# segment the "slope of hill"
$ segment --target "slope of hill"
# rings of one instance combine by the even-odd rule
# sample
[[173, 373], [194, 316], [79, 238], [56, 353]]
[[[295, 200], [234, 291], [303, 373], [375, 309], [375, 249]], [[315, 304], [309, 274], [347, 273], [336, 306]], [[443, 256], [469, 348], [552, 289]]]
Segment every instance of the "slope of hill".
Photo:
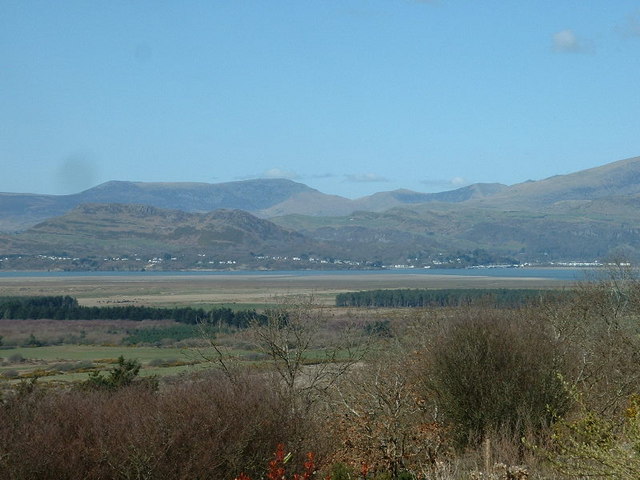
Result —
[[483, 206], [507, 209], [518, 208], [532, 209], [545, 207], [561, 201], [580, 200], [593, 200], [610, 196], [632, 195], [640, 193], [640, 157], [635, 157], [565, 175], [559, 175], [538, 181], [532, 181], [513, 185], [487, 198], [479, 199], [474, 202], [477, 206]]
[[80, 203], [110, 203], [141, 204], [190, 212], [206, 212], [221, 208], [239, 209], [252, 212], [267, 208], [283, 201], [298, 193], [316, 191], [303, 184], [284, 179], [256, 179], [242, 181], [213, 184], [203, 183], [158, 183], [111, 181], [78, 194], [77, 198]]
[[313, 216], [324, 215], [346, 215], [354, 211], [355, 207], [352, 200], [340, 196], [324, 194], [316, 190], [295, 193], [285, 200], [267, 208], [259, 210], [256, 213], [267, 218], [290, 214], [300, 214]]
[[383, 211], [397, 206], [406, 205], [437, 202], [458, 203], [488, 197], [509, 188], [505, 185], [497, 183], [479, 183], [463, 187], [453, 190], [435, 193], [422, 193], [404, 189], [378, 193], [358, 199], [354, 201], [355, 207], [352, 211], [360, 210], [367, 211]]
[[0, 193], [0, 232], [10, 232], [23, 230], [45, 219], [61, 215], [76, 206], [72, 196], [64, 196], [10, 193]]
[[560, 202], [545, 211], [481, 208], [463, 203], [451, 204], [433, 203], [399, 207], [383, 212], [356, 212], [344, 217], [311, 217], [295, 215], [271, 219], [276, 223], [287, 228], [295, 229], [308, 237], [337, 244], [357, 246], [360, 251], [387, 261], [406, 263], [402, 258], [413, 259], [424, 264], [444, 258], [449, 260], [464, 257], [471, 263], [493, 262], [500, 258], [521, 262], [594, 261], [622, 253], [640, 260], [640, 217], [637, 213], [640, 202], [640, 196], [624, 196], [585, 201]]
[[144, 205], [116, 204], [83, 204], [65, 215], [44, 221], [22, 233], [3, 237], [2, 243], [4, 254], [40, 254], [49, 255], [61, 252], [73, 257], [100, 256], [134, 257], [138, 255], [185, 254], [194, 256], [198, 253], [219, 256], [231, 255], [245, 257], [255, 253], [265, 252], [271, 255], [296, 254], [312, 250], [314, 243], [300, 234], [280, 227], [266, 220], [258, 218], [244, 211], [224, 209], [202, 214], [156, 208]]
[[0, 233], [24, 230], [46, 219], [61, 215], [84, 203], [107, 203], [140, 204], [189, 212], [206, 212], [223, 208], [244, 210], [265, 218], [290, 214], [319, 215], [347, 215], [357, 210], [382, 211], [401, 205], [436, 201], [459, 202], [492, 194], [506, 187], [498, 184], [477, 184], [447, 192], [428, 194], [404, 190], [380, 193], [354, 200], [335, 195], [328, 195], [300, 183], [284, 179], [258, 179], [215, 184], [199, 183], [157, 183], [110, 181], [80, 193], [71, 195], [45, 195], [0, 193]]
[[338, 196], [325, 194], [303, 184], [284, 179], [258, 179], [214, 184], [200, 183], [154, 183], [111, 181], [77, 194], [69, 195], [44, 195], [9, 193], [0, 193], [0, 233], [23, 230], [46, 219], [61, 215], [83, 203], [132, 203], [191, 212], [206, 212], [221, 208], [241, 209], [266, 218], [294, 214], [318, 216], [329, 215], [347, 215], [359, 210], [379, 212], [398, 206], [435, 203], [466, 203], [475, 207], [511, 210], [546, 208], [558, 202], [592, 200], [608, 197], [640, 194], [640, 156], [566, 175], [560, 175], [537, 181], [531, 181], [507, 187], [500, 184], [476, 184], [449, 191], [434, 193], [421, 193], [403, 189], [379, 193], [353, 200]]
[[255, 213], [285, 201], [295, 195], [303, 193], [314, 193], [320, 196], [325, 195], [303, 184], [283, 179], [259, 179], [215, 184], [199, 183], [156, 183], [111, 181], [77, 194], [69, 195], [45, 195], [0, 193], [0, 231], [10, 232], [22, 230], [46, 219], [61, 215], [84, 203], [109, 203], [140, 204], [189, 212], [206, 212], [222, 208], [239, 209]]

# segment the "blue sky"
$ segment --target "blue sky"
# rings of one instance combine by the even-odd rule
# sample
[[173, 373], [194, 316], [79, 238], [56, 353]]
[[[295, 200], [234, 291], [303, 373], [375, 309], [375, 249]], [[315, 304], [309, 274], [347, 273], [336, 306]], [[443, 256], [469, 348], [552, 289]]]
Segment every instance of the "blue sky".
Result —
[[427, 192], [447, 190], [474, 182], [516, 183], [584, 169], [640, 155], [640, 0], [488, 0], [354, 0], [60, 1], [0, 0], [0, 191], [63, 194], [77, 192], [108, 180], [221, 182], [260, 177], [287, 177], [326, 192], [354, 198], [378, 191], [406, 188]]

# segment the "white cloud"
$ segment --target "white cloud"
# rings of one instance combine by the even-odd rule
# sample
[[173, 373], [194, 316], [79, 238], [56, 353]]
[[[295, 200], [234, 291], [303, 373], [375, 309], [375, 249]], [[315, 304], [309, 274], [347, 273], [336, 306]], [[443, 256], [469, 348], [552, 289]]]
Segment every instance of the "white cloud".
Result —
[[365, 173], [361, 174], [349, 174], [345, 176], [346, 181], [358, 183], [378, 183], [387, 182], [390, 180], [386, 178], [373, 173]]
[[459, 188], [463, 186], [470, 184], [465, 178], [457, 176], [450, 179], [451, 180], [438, 179], [434, 179], [424, 180], [419, 183], [429, 187], [442, 188]]
[[263, 172], [259, 177], [266, 178], [283, 178], [293, 180], [299, 178], [299, 175], [295, 172], [278, 168], [273, 168]]
[[282, 178], [291, 180], [295, 180], [301, 178], [296, 172], [278, 168], [271, 168], [260, 173], [257, 173], [233, 177], [237, 180], [246, 180], [262, 178], [263, 179], [275, 179]]
[[585, 53], [591, 51], [592, 49], [589, 43], [577, 37], [575, 33], [570, 29], [566, 29], [553, 34], [553, 50], [562, 53]]

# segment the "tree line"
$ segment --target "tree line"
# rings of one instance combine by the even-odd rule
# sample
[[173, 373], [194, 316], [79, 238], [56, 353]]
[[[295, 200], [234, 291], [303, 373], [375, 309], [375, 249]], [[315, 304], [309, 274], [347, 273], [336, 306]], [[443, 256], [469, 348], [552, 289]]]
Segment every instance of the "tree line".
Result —
[[516, 308], [544, 298], [545, 301], [556, 301], [567, 295], [566, 291], [535, 289], [438, 289], [434, 290], [424, 289], [381, 289], [365, 291], [340, 293], [336, 295], [336, 306], [345, 307], [351, 306], [356, 307], [449, 307], [468, 306], [472, 304], [482, 303], [500, 308]]
[[185, 307], [165, 308], [129, 305], [125, 306], [95, 306], [91, 307], [79, 305], [76, 298], [69, 296], [41, 296], [39, 297], [8, 297], [0, 298], [0, 319], [25, 320], [30, 319], [77, 320], [173, 320], [177, 322], [192, 325], [202, 322], [213, 324], [218, 324], [242, 329], [247, 327], [253, 323], [264, 324], [267, 319], [266, 315], [258, 313], [253, 309], [233, 311], [229, 308], [223, 307], [207, 310], [200, 308]]

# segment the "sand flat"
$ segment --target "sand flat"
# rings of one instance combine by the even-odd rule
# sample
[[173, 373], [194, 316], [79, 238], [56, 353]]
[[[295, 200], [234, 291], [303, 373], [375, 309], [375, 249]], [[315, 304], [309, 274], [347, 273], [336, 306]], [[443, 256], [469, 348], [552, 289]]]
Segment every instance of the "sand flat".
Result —
[[70, 295], [78, 298], [83, 305], [96, 305], [110, 303], [163, 305], [168, 304], [228, 303], [271, 303], [284, 296], [312, 295], [322, 303], [333, 304], [333, 295], [343, 292], [376, 289], [405, 288], [558, 288], [570, 285], [568, 281], [530, 277], [519, 278], [436, 274], [425, 275], [389, 273], [354, 273], [299, 275], [289, 272], [281, 274], [259, 275], [252, 274], [180, 275], [149, 275], [34, 277], [0, 277], [0, 296], [27, 295]]

